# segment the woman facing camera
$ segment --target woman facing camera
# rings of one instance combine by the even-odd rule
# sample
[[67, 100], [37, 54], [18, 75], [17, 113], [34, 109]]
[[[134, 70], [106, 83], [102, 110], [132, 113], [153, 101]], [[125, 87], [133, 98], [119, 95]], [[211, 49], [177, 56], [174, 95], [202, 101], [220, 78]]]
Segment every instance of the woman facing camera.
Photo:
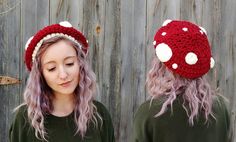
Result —
[[81, 32], [72, 27], [70, 23], [65, 21], [58, 24], [54, 24], [46, 27], [36, 33], [33, 37], [29, 39], [25, 47], [25, 63], [30, 73], [24, 93], [24, 103], [16, 109], [16, 115], [9, 132], [10, 142], [39, 142], [43, 141], [56, 142], [114, 142], [114, 134], [113, 127], [110, 115], [105, 107], [100, 102], [93, 100], [96, 93], [96, 77], [87, 60], [88, 48], [87, 40]]

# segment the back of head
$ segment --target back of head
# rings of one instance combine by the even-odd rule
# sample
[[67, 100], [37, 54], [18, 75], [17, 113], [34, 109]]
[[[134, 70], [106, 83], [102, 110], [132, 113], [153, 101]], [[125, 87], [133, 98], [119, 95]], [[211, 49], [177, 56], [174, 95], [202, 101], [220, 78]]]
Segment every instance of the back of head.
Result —
[[205, 75], [214, 65], [214, 60], [211, 56], [211, 51], [209, 43], [207, 37], [205, 29], [190, 22], [186, 21], [166, 20], [161, 27], [157, 32], [154, 38], [153, 44], [156, 52], [156, 55], [153, 61], [152, 67], [148, 74], [147, 79], [147, 89], [152, 98], [153, 99], [157, 98], [164, 97], [164, 102], [160, 111], [156, 116], [160, 116], [166, 111], [168, 106], [171, 105], [172, 106], [173, 101], [178, 97], [182, 98], [184, 103], [183, 106], [189, 118], [189, 123], [193, 125], [194, 119], [199, 113], [203, 113], [207, 121], [209, 116], [209, 115], [213, 115], [212, 110], [213, 96], [215, 95], [215, 91], [211, 89], [210, 85], [206, 79]]

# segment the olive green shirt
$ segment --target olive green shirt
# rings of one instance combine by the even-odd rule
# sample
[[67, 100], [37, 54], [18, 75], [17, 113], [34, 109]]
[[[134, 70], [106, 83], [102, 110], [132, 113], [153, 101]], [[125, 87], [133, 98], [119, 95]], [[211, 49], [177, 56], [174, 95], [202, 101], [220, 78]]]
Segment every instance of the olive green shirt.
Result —
[[229, 116], [227, 111], [226, 106], [222, 97], [217, 96], [214, 100], [212, 108], [214, 115], [215, 119], [209, 115], [209, 120], [206, 124], [206, 121], [202, 114], [199, 114], [198, 118], [194, 120], [194, 125], [190, 126], [188, 121], [189, 119], [182, 105], [183, 101], [181, 97], [177, 97], [173, 103], [172, 112], [170, 106], [165, 113], [158, 117], [154, 117], [160, 110], [162, 106], [163, 102], [157, 99], [152, 102], [150, 107], [150, 101], [145, 102], [140, 106], [135, 115], [134, 121], [133, 136], [133, 142], [228, 142], [229, 138], [228, 139], [229, 131]]
[[[102, 124], [101, 126], [101, 121], [97, 117], [98, 123], [97, 128], [92, 121], [89, 125], [85, 136], [83, 140], [80, 135], [79, 133], [75, 135], [77, 127], [76, 126], [74, 119], [74, 112], [69, 115], [64, 117], [58, 117], [53, 115], [49, 115], [45, 116], [45, 124], [46, 132], [48, 133], [47, 137], [46, 137], [49, 142], [114, 142], [114, 132], [112, 123], [110, 115], [107, 110], [101, 103], [94, 101], [94, 104], [97, 108], [98, 113], [99, 113], [102, 118]], [[27, 113], [27, 106], [25, 105], [21, 107], [20, 107], [12, 124], [10, 129], [9, 136], [10, 142], [42, 142], [42, 140], [37, 139], [35, 135], [35, 132], [28, 120]]]

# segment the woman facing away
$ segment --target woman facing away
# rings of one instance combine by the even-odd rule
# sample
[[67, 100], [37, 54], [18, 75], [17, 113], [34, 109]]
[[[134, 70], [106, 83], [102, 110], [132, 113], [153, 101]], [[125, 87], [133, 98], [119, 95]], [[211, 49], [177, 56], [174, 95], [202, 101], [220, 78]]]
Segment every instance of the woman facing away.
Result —
[[205, 75], [214, 65], [214, 60], [211, 56], [211, 50], [208, 41], [205, 29], [188, 21], [170, 20], [166, 20], [156, 34], [153, 42], [156, 53], [152, 67], [148, 73], [146, 83], [151, 99], [142, 104], [138, 109], [135, 115], [134, 121], [133, 138], [133, 142], [229, 142], [229, 115], [224, 102], [224, 98], [216, 93], [216, 92], [210, 85], [206, 79]]
[[26, 45], [25, 56], [25, 62], [27, 67], [30, 72], [26, 87], [24, 93], [24, 103], [17, 108], [15, 118], [11, 126], [9, 134], [10, 142], [39, 142], [43, 141], [56, 142], [114, 142], [114, 134], [113, 127], [110, 115], [105, 107], [100, 103], [94, 100], [94, 96], [96, 93], [96, 78], [94, 73], [91, 69], [87, 60], [88, 44], [86, 39], [81, 32], [73, 28], [69, 22], [64, 21], [59, 24], [54, 24], [46, 27], [36, 33], [33, 37], [29, 39]]

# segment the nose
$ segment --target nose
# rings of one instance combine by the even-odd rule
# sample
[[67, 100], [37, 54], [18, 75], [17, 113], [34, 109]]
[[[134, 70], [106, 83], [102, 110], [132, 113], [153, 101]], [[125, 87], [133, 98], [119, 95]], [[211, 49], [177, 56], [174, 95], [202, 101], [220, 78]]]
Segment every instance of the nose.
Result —
[[59, 78], [63, 80], [67, 79], [68, 75], [68, 74], [65, 68], [64, 67], [60, 67], [59, 72]]

